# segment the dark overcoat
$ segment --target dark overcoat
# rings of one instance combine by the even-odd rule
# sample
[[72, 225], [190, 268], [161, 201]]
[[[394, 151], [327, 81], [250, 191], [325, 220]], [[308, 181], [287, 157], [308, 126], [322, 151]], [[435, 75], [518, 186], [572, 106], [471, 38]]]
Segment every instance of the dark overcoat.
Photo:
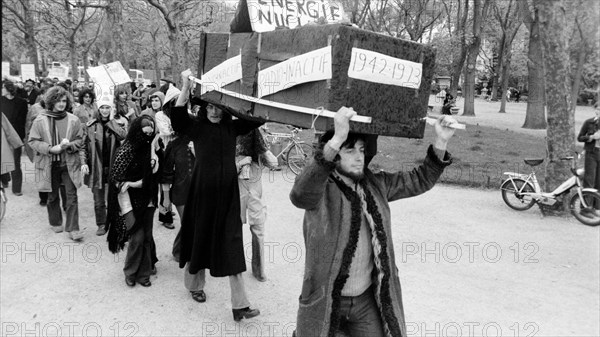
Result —
[[180, 262], [181, 269], [189, 262], [189, 272], [193, 274], [202, 269], [209, 269], [212, 276], [220, 277], [238, 274], [246, 270], [243, 246], [242, 224], [240, 216], [240, 202], [237, 173], [235, 162], [236, 144], [236, 137], [245, 134], [260, 126], [262, 122], [249, 121], [240, 119], [216, 124], [204, 119], [194, 119], [189, 116], [185, 107], [174, 107], [171, 113], [172, 126], [176, 132], [187, 135], [194, 144], [196, 159], [191, 179], [191, 184], [182, 221], [181, 233], [182, 240]]

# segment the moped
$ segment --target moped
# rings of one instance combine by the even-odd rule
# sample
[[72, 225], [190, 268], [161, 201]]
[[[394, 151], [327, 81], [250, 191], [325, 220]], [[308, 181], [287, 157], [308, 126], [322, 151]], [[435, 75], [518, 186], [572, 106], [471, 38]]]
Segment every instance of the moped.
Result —
[[596, 189], [592, 188], [583, 188], [582, 181], [585, 169], [576, 167], [576, 159], [581, 157], [576, 151], [574, 156], [570, 156], [559, 159], [564, 160], [571, 160], [572, 164], [570, 169], [573, 175], [559, 186], [553, 192], [544, 192], [541, 188], [535, 174], [533, 167], [537, 166], [543, 163], [544, 159], [524, 159], [524, 163], [532, 167], [532, 173], [528, 174], [523, 174], [512, 172], [504, 172], [503, 174], [509, 177], [501, 183], [501, 191], [504, 202], [511, 208], [520, 211], [527, 210], [537, 203], [543, 205], [551, 206], [563, 198], [568, 196], [573, 188], [575, 191], [568, 203], [571, 214], [582, 223], [589, 226], [596, 226], [600, 225], [600, 195]]

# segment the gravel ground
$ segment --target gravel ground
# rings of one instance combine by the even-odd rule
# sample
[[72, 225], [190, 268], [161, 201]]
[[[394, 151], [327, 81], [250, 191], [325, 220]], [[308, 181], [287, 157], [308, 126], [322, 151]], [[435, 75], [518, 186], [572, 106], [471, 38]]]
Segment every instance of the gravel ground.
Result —
[[[64, 233], [56, 234], [49, 229], [46, 209], [40, 206], [33, 184], [32, 164], [24, 157], [25, 173], [24, 196], [17, 197], [8, 192], [9, 201], [7, 214], [1, 225], [0, 306], [1, 336], [290, 336], [294, 329], [298, 298], [302, 280], [304, 257], [302, 233], [302, 211], [293, 207], [288, 198], [294, 175], [284, 172], [267, 172], [263, 175], [264, 197], [268, 210], [266, 233], [267, 283], [258, 282], [248, 273], [244, 274], [246, 286], [253, 306], [261, 309], [261, 316], [237, 324], [232, 320], [228, 279], [207, 277], [207, 303], [201, 304], [193, 301], [183, 286], [183, 274], [169, 254], [177, 230], [169, 230], [156, 223], [154, 231], [160, 262], [150, 288], [125, 286], [122, 272], [124, 254], [114, 255], [109, 252], [104, 237], [96, 237], [91, 190], [85, 187], [79, 190], [80, 222], [86, 237], [82, 243], [72, 243]], [[537, 208], [522, 213], [511, 210], [503, 204], [499, 191], [483, 191], [452, 186], [438, 185], [424, 195], [392, 203], [393, 237], [403, 294], [409, 336], [600, 336], [600, 229], [582, 226], [572, 217], [543, 217]], [[546, 131], [520, 130], [524, 117], [524, 104], [508, 103], [508, 114], [496, 114], [494, 103], [478, 102], [476, 117], [458, 117], [466, 123], [509, 128], [541, 135]], [[576, 125], [593, 115], [593, 109], [578, 109]], [[249, 230], [245, 227], [248, 267], [250, 257]]]
[[[9, 211], [0, 228], [2, 251], [0, 278], [2, 336], [42, 335], [47, 336], [292, 336], [303, 271], [304, 251], [301, 227], [303, 212], [290, 205], [288, 195], [292, 181], [283, 171], [263, 174], [264, 196], [268, 208], [267, 235], [267, 282], [261, 284], [248, 273], [243, 274], [252, 305], [262, 310], [260, 317], [237, 324], [232, 320], [228, 279], [208, 277], [206, 289], [208, 301], [202, 305], [193, 301], [184, 288], [182, 272], [169, 255], [176, 232], [156, 224], [154, 230], [160, 262], [150, 288], [125, 286], [122, 272], [124, 254], [112, 255], [107, 249], [105, 238], [94, 236], [95, 229], [91, 191], [84, 187], [79, 192], [81, 226], [86, 227], [85, 241], [76, 244], [49, 229], [46, 210], [37, 204], [37, 196], [31, 183], [25, 183], [24, 196], [16, 197], [9, 192]], [[599, 228], [582, 226], [573, 218], [543, 218], [536, 208], [520, 213], [504, 205], [498, 191], [483, 191], [450, 186], [438, 185], [424, 195], [392, 203], [393, 232], [410, 336], [600, 336]], [[247, 227], [245, 233], [247, 244], [250, 236]]]

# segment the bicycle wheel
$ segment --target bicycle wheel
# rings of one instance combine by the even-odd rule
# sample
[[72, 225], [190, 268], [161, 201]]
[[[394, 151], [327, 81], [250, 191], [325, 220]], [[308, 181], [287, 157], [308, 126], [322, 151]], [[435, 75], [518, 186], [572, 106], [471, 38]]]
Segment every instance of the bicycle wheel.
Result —
[[521, 179], [510, 179], [502, 182], [501, 189], [502, 197], [505, 203], [511, 208], [515, 210], [522, 211], [526, 210], [530, 208], [534, 205], [535, 201], [530, 195], [523, 195], [524, 192], [529, 193], [534, 193], [534, 188], [530, 183], [525, 181]]
[[600, 225], [600, 194], [596, 192], [588, 191], [582, 191], [583, 201], [585, 201], [585, 206], [578, 193], [574, 194], [571, 199], [569, 203], [571, 213], [577, 220], [586, 225], [591, 226], [596, 226]]
[[288, 166], [294, 174], [298, 175], [302, 170], [310, 158], [313, 154], [313, 147], [310, 145], [302, 142], [298, 142], [291, 147], [287, 153], [286, 157]]

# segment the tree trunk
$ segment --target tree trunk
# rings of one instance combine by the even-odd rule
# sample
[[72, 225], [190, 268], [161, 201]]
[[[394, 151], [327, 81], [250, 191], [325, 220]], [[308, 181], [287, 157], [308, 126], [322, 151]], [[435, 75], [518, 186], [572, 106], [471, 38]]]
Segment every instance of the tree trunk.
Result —
[[528, 26], [530, 33], [528, 52], [528, 94], [525, 123], [522, 127], [529, 129], [545, 129], [547, 126], [545, 112], [545, 87], [542, 45], [539, 29], [539, 19], [536, 14]]
[[549, 152], [549, 160], [546, 166], [546, 190], [553, 190], [571, 176], [569, 162], [560, 160], [561, 157], [571, 155], [575, 145], [574, 114], [571, 103], [571, 80], [568, 48], [569, 44], [569, 37], [565, 28], [567, 27], [566, 16], [567, 7], [565, 1], [549, 1], [535, 0], [535, 4], [538, 11], [540, 23], [540, 33], [542, 42], [545, 71], [545, 83], [548, 111], [547, 145]]
[[77, 80], [78, 80], [78, 70], [77, 53], [77, 49], [74, 36], [69, 37], [69, 48], [70, 54], [71, 72], [71, 76], [70, 76], [72, 81]]
[[123, 11], [123, 7], [122, 0], [109, 0], [106, 9], [107, 9], [108, 29], [108, 34], [110, 43], [110, 47], [106, 58], [109, 62], [120, 61], [124, 69], [127, 71], [129, 70], [129, 64], [125, 58], [123, 38], [124, 30], [122, 13]]
[[491, 99], [493, 101], [497, 101], [498, 97], [502, 97], [501, 94], [502, 87], [500, 83], [501, 83], [502, 79], [504, 56], [505, 34], [503, 34], [500, 45], [498, 55], [498, 64], [494, 69], [495, 77], [494, 75], [495, 83], [495, 87], [491, 88], [490, 95], [492, 96]]
[[578, 51], [578, 57], [576, 71], [572, 83], [572, 100], [571, 107], [573, 112], [575, 111], [580, 87], [582, 74], [585, 61], [587, 55], [587, 51], [583, 45]]
[[[37, 47], [35, 37], [35, 32], [34, 21], [30, 10], [31, 6], [30, 0], [26, 0], [23, 4], [24, 10], [24, 16], [26, 23], [25, 28], [26, 32], [24, 36], [24, 40], [27, 47], [27, 54], [30, 62], [34, 64], [36, 76], [40, 74], [40, 70]], [[26, 79], [22, 79], [25, 81]]]
[[40, 48], [40, 56], [42, 60], [41, 65], [42, 63], [41, 73], [43, 77], [47, 76], [47, 70], [46, 59], [44, 49]]
[[[476, 63], [482, 39], [483, 31], [482, 27], [487, 18], [488, 10], [493, 0], [475, 0], [473, 8], [472, 33], [471, 42], [466, 48], [467, 54], [467, 59], [465, 71], [465, 81], [462, 87], [464, 102], [463, 116], [475, 116], [474, 105], [474, 90], [476, 67]], [[482, 7], [482, 1], [484, 2]]]
[[171, 50], [172, 54], [171, 59], [171, 78], [176, 84], [176, 86], [181, 87], [181, 80], [178, 75], [183, 71], [184, 49], [180, 39], [180, 36], [177, 30], [169, 30], [169, 37]]
[[154, 63], [155, 74], [155, 78], [154, 83], [158, 86], [160, 78], [161, 78], [161, 74], [159, 66], [159, 50], [157, 42], [157, 35], [158, 31], [157, 31], [153, 34], [151, 34], [152, 39], [153, 43], [153, 50], [152, 54]]
[[506, 103], [507, 101], [506, 92], [508, 89], [508, 75], [510, 67], [511, 60], [511, 56], [509, 52], [505, 57], [504, 63], [502, 69], [502, 73], [501, 77], [502, 81], [501, 85], [499, 85], [499, 88], [501, 96], [501, 104], [500, 108], [499, 113], [506, 113]]
[[466, 37], [466, 27], [465, 23], [468, 16], [469, 1], [465, 0], [464, 5], [464, 15], [461, 1], [461, 0], [458, 1], [456, 27], [454, 33], [455, 37], [460, 35], [460, 40], [459, 45], [452, 49], [458, 50], [458, 54], [454, 59], [452, 65], [451, 81], [449, 91], [455, 97], [457, 97], [457, 93], [458, 85], [465, 61], [467, 55], [465, 41]]
[[480, 43], [479, 38], [474, 38], [475, 40], [472, 45], [467, 48], [469, 48], [468, 53], [466, 65], [464, 74], [465, 76], [463, 85], [462, 89], [464, 100], [463, 116], [475, 116], [474, 105], [474, 89], [475, 79], [476, 65], [476, 61], [478, 54]]
[[84, 49], [83, 53], [82, 51], [83, 64], [84, 72], [83, 70], [84, 75], [84, 79], [86, 86], [89, 82], [89, 73], [88, 75], [87, 70], [89, 67], [89, 49]]

